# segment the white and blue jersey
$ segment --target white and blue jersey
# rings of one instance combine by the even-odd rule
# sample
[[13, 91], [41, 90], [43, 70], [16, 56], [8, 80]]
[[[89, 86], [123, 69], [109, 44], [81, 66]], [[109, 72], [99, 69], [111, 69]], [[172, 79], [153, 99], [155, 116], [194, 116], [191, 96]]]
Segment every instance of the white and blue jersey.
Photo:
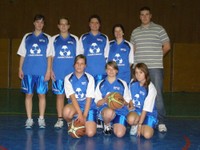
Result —
[[74, 71], [74, 65], [73, 67], [74, 61], [74, 60], [78, 52], [78, 37], [74, 35], [70, 34], [69, 33], [68, 37], [64, 38], [60, 35], [56, 35], [52, 37], [52, 44], [51, 44], [53, 60], [53, 66], [52, 64], [53, 71], [55, 75], [56, 80], [64, 80], [64, 77], [70, 73]]
[[[98, 84], [95, 91], [95, 103], [98, 103], [98, 101], [106, 97], [106, 95], [112, 92], [117, 92], [121, 94], [124, 98], [127, 103], [129, 103], [130, 99], [130, 96], [127, 84], [126, 82], [120, 79], [116, 79], [113, 83], [110, 83], [107, 79], [106, 77], [105, 79], [98, 83]], [[118, 115], [122, 115], [126, 116], [128, 114], [128, 110], [127, 106], [125, 106], [120, 109], [115, 110], [116, 114]], [[106, 104], [103, 105], [99, 107], [100, 111], [102, 108], [108, 107], [108, 105]]]
[[156, 90], [154, 86], [151, 81], [150, 83], [148, 87], [148, 88], [143, 87], [145, 86], [140, 86], [140, 83], [138, 81], [134, 82], [135, 81], [131, 82], [129, 86], [131, 97], [132, 98], [135, 109], [135, 110], [139, 115], [141, 114], [143, 110], [147, 112], [147, 116], [154, 116], [152, 117], [157, 118], [157, 112], [155, 104], [155, 99], [157, 94]]
[[[69, 98], [69, 103], [71, 103], [70, 96], [70, 95], [75, 94], [75, 96], [79, 105], [81, 109], [83, 109], [85, 108], [86, 100], [87, 97], [93, 99], [94, 97], [94, 85], [95, 87], [94, 79], [91, 75], [85, 72], [80, 78], [77, 78], [75, 74], [76, 73], [71, 73], [65, 77], [64, 84], [65, 89], [66, 97]], [[94, 106], [94, 104], [91, 104], [91, 106]], [[94, 101], [91, 102], [94, 103]], [[89, 108], [92, 109], [92, 107]]]
[[23, 38], [19, 48], [17, 54], [25, 58], [24, 59], [24, 60], [22, 68], [24, 75], [32, 75], [45, 76], [47, 69], [47, 57], [51, 56], [52, 54], [50, 48], [50, 36], [42, 32], [37, 36], [33, 33], [27, 33]]
[[122, 79], [123, 80], [127, 82], [127, 84], [130, 83], [131, 78], [131, 74], [130, 65], [134, 63], [134, 58], [133, 45], [127, 41], [125, 40], [123, 40], [119, 45], [116, 40], [112, 40], [111, 42], [110, 40], [110, 48], [108, 57], [108, 61], [115, 61], [117, 63], [119, 70], [117, 77]]
[[107, 74], [105, 72], [106, 58], [108, 57], [109, 45], [108, 37], [105, 35], [101, 33], [96, 34], [98, 35], [93, 35], [90, 31], [89, 33], [83, 34], [80, 39], [80, 43], [81, 53], [85, 55], [87, 59], [87, 63], [86, 72], [90, 73], [94, 78], [99, 75], [103, 75]]

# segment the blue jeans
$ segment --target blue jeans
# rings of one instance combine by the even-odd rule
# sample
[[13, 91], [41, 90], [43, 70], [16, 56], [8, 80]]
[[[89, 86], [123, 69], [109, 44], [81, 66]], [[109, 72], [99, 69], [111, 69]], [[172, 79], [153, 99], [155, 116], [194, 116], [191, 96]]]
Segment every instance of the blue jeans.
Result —
[[163, 95], [163, 84], [164, 70], [161, 68], [151, 68], [153, 69], [149, 69], [150, 78], [155, 87], [157, 91], [157, 95], [155, 103], [156, 103], [156, 107], [158, 112], [158, 118], [159, 124], [164, 123], [164, 122], [166, 115], [166, 111], [164, 106]]

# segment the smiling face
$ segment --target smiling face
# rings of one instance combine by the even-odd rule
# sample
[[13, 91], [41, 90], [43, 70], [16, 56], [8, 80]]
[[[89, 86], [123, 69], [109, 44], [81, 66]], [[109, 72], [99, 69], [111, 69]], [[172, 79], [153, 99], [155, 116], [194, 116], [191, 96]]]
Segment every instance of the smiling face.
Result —
[[114, 31], [114, 35], [116, 39], [120, 39], [123, 38], [124, 33], [121, 27], [115, 27]]
[[89, 23], [90, 30], [93, 32], [98, 32], [100, 28], [100, 23], [98, 19], [96, 18], [91, 18], [90, 22]]
[[115, 61], [109, 61], [106, 65], [106, 72], [109, 78], [115, 78], [118, 72], [118, 67]]

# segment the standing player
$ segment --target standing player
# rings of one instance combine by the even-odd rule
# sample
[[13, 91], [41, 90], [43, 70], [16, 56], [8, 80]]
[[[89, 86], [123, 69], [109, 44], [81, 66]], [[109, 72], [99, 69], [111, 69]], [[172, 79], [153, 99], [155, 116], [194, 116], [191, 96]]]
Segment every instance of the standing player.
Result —
[[64, 17], [63, 17], [59, 19], [58, 23], [58, 27], [60, 31], [60, 34], [58, 34], [52, 37], [52, 42], [51, 46], [53, 54], [52, 68], [52, 72], [51, 76], [52, 80], [52, 90], [55, 95], [56, 93], [56, 104], [58, 120], [54, 126], [56, 128], [61, 128], [63, 125], [63, 120], [62, 115], [64, 104], [65, 95], [64, 92], [64, 77], [70, 73], [74, 71], [73, 63], [77, 53], [78, 53], [78, 37], [69, 33], [70, 24], [68, 19]]
[[145, 137], [146, 139], [150, 139], [153, 136], [154, 130], [157, 124], [157, 111], [155, 105], [155, 100], [157, 92], [154, 86], [150, 81], [149, 72], [147, 66], [143, 63], [137, 63], [135, 67], [133, 74], [134, 74], [134, 78], [131, 82], [129, 87], [131, 95], [132, 100], [130, 103], [132, 106], [134, 103], [134, 109], [130, 109], [130, 111], [128, 115], [127, 116], [127, 122], [131, 125], [132, 125], [130, 132], [131, 135], [136, 135], [140, 136], [141, 135]]
[[134, 55], [133, 48], [132, 44], [127, 41], [123, 38], [124, 34], [124, 27], [120, 24], [115, 24], [113, 28], [113, 34], [115, 38], [115, 40], [110, 41], [110, 48], [109, 52], [108, 61], [114, 61], [117, 63], [119, 70], [117, 77], [120, 78], [125, 81], [129, 84], [131, 77], [131, 68], [130, 68], [134, 62]]
[[151, 80], [155, 86], [157, 91], [156, 104], [156, 105], [158, 112], [158, 118], [159, 122], [158, 127], [159, 132], [167, 132], [167, 128], [165, 124], [166, 111], [165, 110], [163, 98], [163, 73], [164, 75], [163, 68], [163, 57], [167, 54], [170, 49], [170, 40], [164, 28], [161, 26], [151, 21], [152, 15], [149, 7], [144, 7], [140, 9], [140, 14], [141, 26], [133, 30], [130, 41], [134, 45], [135, 55], [135, 64], [140, 63], [145, 63], [148, 67]]
[[118, 67], [116, 63], [117, 62], [111, 61], [106, 64], [106, 69], [107, 77], [98, 83], [98, 84], [95, 91], [95, 101], [97, 105], [99, 108], [99, 118], [101, 118], [104, 122], [104, 134], [111, 134], [112, 128], [112, 122], [113, 124], [113, 129], [114, 133], [117, 137], [121, 137], [125, 135], [126, 131], [126, 127], [127, 123], [126, 120], [126, 116], [128, 113], [128, 109], [126, 105], [124, 106], [120, 109], [114, 110], [108, 107], [107, 102], [107, 95], [112, 92], [117, 92], [121, 94], [124, 98], [126, 103], [128, 104], [130, 100], [130, 96], [126, 82], [116, 77], [116, 76], [118, 72]]
[[[90, 32], [83, 34], [80, 38], [80, 45], [81, 53], [85, 55], [87, 59], [87, 63], [86, 72], [90, 73], [94, 78], [95, 80], [95, 85], [97, 85], [97, 83], [106, 77], [106, 75], [104, 67], [106, 63], [106, 60], [108, 56], [109, 48], [109, 42], [108, 37], [100, 32], [101, 20], [99, 16], [97, 15], [93, 15], [89, 17], [89, 24]], [[102, 123], [98, 118], [97, 124], [97, 128], [103, 128]]]
[[45, 19], [43, 15], [36, 15], [34, 18], [34, 22], [33, 22], [35, 29], [32, 33], [27, 33], [23, 38], [19, 48], [17, 54], [21, 56], [20, 58], [19, 67], [19, 77], [22, 81], [21, 82], [21, 89], [24, 94], [25, 92], [25, 104], [27, 116], [26, 125], [25, 123], [26, 128], [32, 128], [33, 124], [32, 113], [32, 101], [34, 90], [35, 87], [38, 95], [39, 101], [39, 114], [38, 123], [40, 128], [45, 128], [45, 123], [44, 116], [46, 105], [46, 98], [45, 94], [47, 93], [48, 89], [48, 82], [50, 78], [51, 70], [51, 61], [50, 40], [50, 36], [42, 32], [42, 30], [44, 26], [44, 19]]
[[90, 137], [94, 136], [96, 132], [96, 111], [93, 99], [94, 97], [94, 89], [95, 87], [94, 78], [89, 74], [84, 71], [86, 66], [86, 57], [81, 54], [75, 57], [74, 65], [75, 71], [66, 76], [64, 82], [66, 97], [69, 98], [69, 103], [64, 107], [63, 112], [63, 116], [69, 125], [73, 118], [76, 117], [80, 122], [85, 123], [86, 130], [86, 134], [89, 138]]
[[101, 19], [100, 18], [98, 15], [93, 15], [89, 18], [89, 22], [90, 32], [83, 34], [80, 38], [80, 45], [81, 53], [85, 55], [87, 59], [87, 64], [86, 71], [92, 75], [94, 77], [95, 81], [96, 84], [105, 77], [105, 71], [104, 67], [106, 63], [106, 59], [108, 56], [109, 46], [109, 42], [108, 37], [100, 32]]

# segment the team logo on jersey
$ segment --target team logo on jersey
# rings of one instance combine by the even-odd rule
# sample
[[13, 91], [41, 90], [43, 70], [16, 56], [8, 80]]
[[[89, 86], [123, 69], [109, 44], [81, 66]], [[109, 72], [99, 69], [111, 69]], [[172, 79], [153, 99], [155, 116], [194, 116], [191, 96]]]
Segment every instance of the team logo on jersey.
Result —
[[42, 56], [41, 51], [41, 50], [38, 45], [37, 43], [34, 43], [31, 48], [30, 51], [30, 56]]
[[88, 55], [101, 55], [99, 45], [98, 47], [97, 43], [92, 43], [90, 46], [89, 50], [90, 54]]
[[141, 104], [139, 100], [140, 96], [139, 94], [136, 94], [133, 99], [134, 101], [134, 103], [135, 107], [140, 108], [141, 108]]
[[85, 96], [86, 95], [82, 92], [81, 88], [77, 88], [76, 90], [75, 97], [79, 100], [77, 101], [81, 101], [84, 100]]
[[72, 58], [71, 53], [72, 52], [68, 49], [67, 45], [63, 45], [59, 53], [61, 55], [57, 58]]
[[121, 57], [119, 53], [116, 53], [115, 57], [114, 55], [113, 61], [114, 61], [118, 64], [122, 64], [123, 63], [123, 59]]

